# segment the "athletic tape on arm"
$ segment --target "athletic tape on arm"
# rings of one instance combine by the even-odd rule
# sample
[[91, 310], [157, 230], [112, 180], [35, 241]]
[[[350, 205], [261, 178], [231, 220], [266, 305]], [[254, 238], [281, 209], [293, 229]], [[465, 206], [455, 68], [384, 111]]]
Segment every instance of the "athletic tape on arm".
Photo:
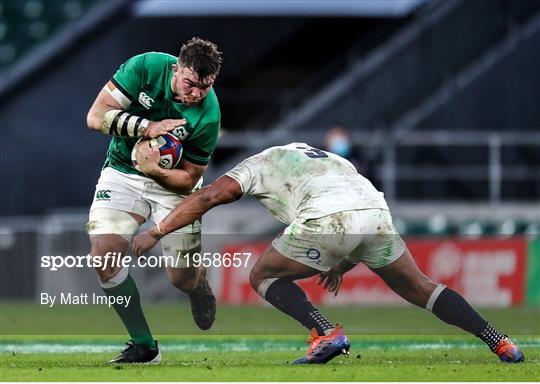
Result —
[[143, 137], [149, 124], [149, 120], [138, 116], [132, 115], [122, 110], [110, 110], [105, 113], [102, 126], [100, 131], [103, 133], [115, 136], [130, 137]]

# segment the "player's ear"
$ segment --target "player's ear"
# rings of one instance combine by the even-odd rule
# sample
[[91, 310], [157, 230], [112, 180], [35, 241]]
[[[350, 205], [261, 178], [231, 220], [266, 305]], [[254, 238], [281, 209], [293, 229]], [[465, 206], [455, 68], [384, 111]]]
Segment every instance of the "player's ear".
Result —
[[178, 65], [176, 64], [172, 64], [172, 69], [174, 74], [176, 74], [178, 71]]

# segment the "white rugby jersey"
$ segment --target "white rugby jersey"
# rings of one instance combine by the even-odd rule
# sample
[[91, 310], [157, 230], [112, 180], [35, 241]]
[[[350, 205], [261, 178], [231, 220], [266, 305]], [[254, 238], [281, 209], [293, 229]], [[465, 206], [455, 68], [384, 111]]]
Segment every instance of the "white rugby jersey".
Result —
[[288, 225], [296, 219], [302, 221], [318, 218], [341, 211], [378, 208], [389, 210], [383, 194], [374, 187], [369, 180], [359, 174], [351, 163], [338, 155], [320, 150], [303, 143], [292, 143], [287, 145], [272, 147], [244, 160], [226, 174], [238, 182], [244, 194], [254, 196], [279, 220]]

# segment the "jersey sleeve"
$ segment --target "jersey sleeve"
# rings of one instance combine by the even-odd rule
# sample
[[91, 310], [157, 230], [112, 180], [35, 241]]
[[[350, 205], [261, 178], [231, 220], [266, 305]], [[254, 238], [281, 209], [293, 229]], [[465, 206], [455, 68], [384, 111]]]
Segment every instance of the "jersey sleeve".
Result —
[[254, 187], [256, 183], [255, 178], [256, 173], [253, 167], [253, 163], [250, 157], [237, 165], [232, 169], [228, 171], [225, 175], [232, 178], [238, 182], [244, 195], [249, 195], [253, 193], [255, 188]]
[[144, 64], [145, 56], [142, 54], [131, 58], [121, 65], [109, 83], [107, 84], [106, 89], [122, 106], [128, 105], [136, 99], [144, 83]]
[[183, 157], [190, 162], [200, 165], [208, 165], [210, 158], [214, 151], [217, 143], [220, 129], [220, 125], [219, 121], [206, 123], [203, 127], [193, 134], [189, 136], [187, 140], [183, 143], [184, 147]]

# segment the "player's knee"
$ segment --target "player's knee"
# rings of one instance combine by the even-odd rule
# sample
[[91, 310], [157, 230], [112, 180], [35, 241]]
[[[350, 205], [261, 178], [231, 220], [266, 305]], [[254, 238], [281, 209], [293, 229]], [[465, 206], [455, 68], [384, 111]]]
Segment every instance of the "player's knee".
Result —
[[105, 268], [105, 269], [98, 267], [95, 268], [95, 269], [101, 283], [106, 283], [110, 281], [113, 277], [117, 275], [120, 269], [121, 268]]
[[177, 273], [175, 274], [169, 275], [169, 280], [172, 285], [176, 288], [183, 292], [188, 294], [192, 292], [199, 284], [198, 274], [189, 274]]
[[256, 291], [258, 291], [258, 288], [263, 278], [259, 271], [255, 267], [251, 269], [249, 277], [249, 281], [252, 288]]
[[249, 280], [251, 286], [261, 297], [265, 298], [266, 292], [269, 287], [277, 278], [271, 277], [261, 269], [255, 267], [250, 271]]
[[92, 238], [91, 245], [92, 264], [101, 282], [106, 283], [118, 273], [120, 269], [119, 259], [122, 259], [129, 244], [125, 239], [117, 235], [97, 235]]
[[426, 279], [421, 281], [416, 284], [412, 293], [412, 298], [410, 301], [417, 306], [425, 308], [429, 301], [433, 291], [437, 288], [437, 284], [433, 283], [426, 277]]
[[433, 291], [437, 288], [438, 284], [435, 283], [426, 277], [422, 282], [418, 289], [419, 291], [419, 295], [422, 297], [423, 301], [427, 302]]
[[171, 283], [174, 287], [187, 294], [191, 293], [197, 286], [195, 279], [174, 279], [170, 281], [172, 282]]
[[[91, 241], [91, 255], [104, 255], [103, 258], [111, 258], [115, 256], [123, 256], [123, 253], [128, 249], [129, 243], [125, 238], [119, 235], [111, 234], [105, 235], [98, 235], [92, 236]], [[102, 256], [93, 256], [93, 258], [99, 258]]]

